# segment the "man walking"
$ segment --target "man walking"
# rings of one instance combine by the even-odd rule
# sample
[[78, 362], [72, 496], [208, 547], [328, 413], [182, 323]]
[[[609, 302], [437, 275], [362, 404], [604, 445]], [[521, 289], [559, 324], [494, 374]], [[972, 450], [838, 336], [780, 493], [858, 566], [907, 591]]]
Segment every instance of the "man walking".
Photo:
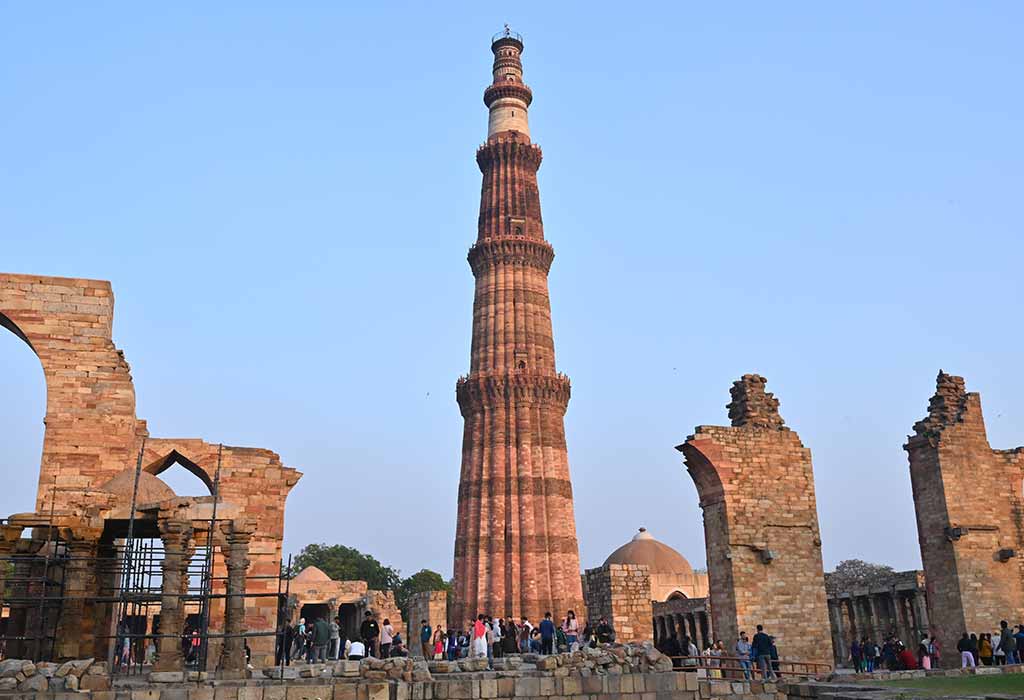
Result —
[[549, 611], [545, 613], [545, 618], [541, 622], [539, 627], [541, 636], [541, 654], [548, 655], [553, 654], [553, 645], [555, 633], [555, 627], [552, 618], [552, 613]]
[[772, 644], [771, 637], [763, 632], [763, 626], [758, 624], [752, 642], [752, 647], [764, 680], [775, 677], [771, 662], [771, 654]]
[[377, 644], [380, 633], [380, 629], [378, 624], [374, 618], [372, 611], [367, 610], [364, 615], [364, 620], [361, 625], [360, 631], [360, 635], [365, 646], [365, 655], [369, 657], [377, 657]]
[[1003, 620], [1000, 623], [1000, 636], [999, 647], [1005, 654], [1005, 664], [1014, 664], [1019, 663], [1018, 655], [1017, 640], [1008, 625], [1007, 621]]

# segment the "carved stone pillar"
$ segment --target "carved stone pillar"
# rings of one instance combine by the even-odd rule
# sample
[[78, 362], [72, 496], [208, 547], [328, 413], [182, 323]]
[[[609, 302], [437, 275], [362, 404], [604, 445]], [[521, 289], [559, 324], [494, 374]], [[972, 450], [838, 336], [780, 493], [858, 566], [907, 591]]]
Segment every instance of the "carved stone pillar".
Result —
[[182, 519], [161, 517], [158, 523], [164, 548], [164, 557], [162, 567], [162, 595], [161, 599], [159, 651], [154, 671], [182, 671], [184, 662], [181, 641], [185, 623], [183, 589], [188, 589], [187, 570], [191, 558], [193, 529], [190, 521]]
[[97, 536], [77, 536], [67, 532], [63, 534], [66, 542], [67, 560], [64, 571], [64, 601], [56, 636], [55, 652], [58, 659], [78, 659], [93, 655], [95, 640], [93, 602], [86, 600], [97, 595], [96, 561], [98, 550]]
[[915, 619], [920, 632], [921, 636], [930, 635], [930, 627], [925, 599], [920, 592], [913, 594], [912, 603]]
[[223, 550], [228, 573], [227, 578], [224, 633], [226, 633], [221, 650], [220, 668], [224, 671], [244, 671], [246, 667], [244, 634], [246, 630], [245, 619], [245, 608], [246, 576], [250, 562], [248, 558], [249, 546], [254, 530], [253, 524], [247, 521], [236, 520], [221, 524], [221, 530], [226, 539], [226, 546]]

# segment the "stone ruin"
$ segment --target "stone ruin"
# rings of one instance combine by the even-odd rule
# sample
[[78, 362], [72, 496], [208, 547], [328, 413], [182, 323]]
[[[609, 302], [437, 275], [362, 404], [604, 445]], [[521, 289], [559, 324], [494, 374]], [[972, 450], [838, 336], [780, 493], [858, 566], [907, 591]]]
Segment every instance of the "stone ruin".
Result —
[[[134, 388], [128, 362], [112, 340], [113, 296], [109, 282], [0, 273], [0, 324], [22, 339], [41, 361], [47, 389], [44, 441], [35, 511], [11, 516], [1, 526], [0, 557], [13, 563], [14, 573], [6, 601], [7, 657], [110, 658], [120, 611], [112, 600], [122, 591], [118, 570], [126, 556], [128, 536], [162, 543], [163, 558], [155, 565], [162, 589], [141, 619], [133, 619], [133, 634], [152, 635], [159, 617], [159, 668], [180, 669], [182, 653], [178, 638], [186, 621], [182, 594], [189, 586], [187, 569], [198, 548], [212, 548], [211, 590], [207, 615], [210, 632], [240, 634], [244, 629], [274, 635], [278, 620], [278, 590], [286, 496], [302, 475], [283, 465], [278, 455], [266, 449], [222, 446], [197, 439], [156, 438], [136, 413]], [[194, 473], [212, 491], [209, 497], [180, 498], [158, 476], [175, 463]], [[244, 669], [243, 639], [237, 636], [213, 642], [207, 656], [211, 668]], [[58, 612], [34, 603], [59, 563], [64, 606]], [[249, 642], [255, 657], [273, 660], [274, 636], [258, 636]]]
[[[916, 423], [906, 443], [928, 602], [928, 619], [943, 649], [955, 649], [962, 632], [994, 631], [1003, 618], [1013, 624], [1024, 618], [1024, 447], [1007, 450], [992, 449], [988, 442], [979, 393], [967, 392], [963, 378], [939, 372], [936, 382], [936, 390], [929, 402], [927, 417]], [[944, 663], [955, 655], [946, 653]]]
[[785, 426], [773, 395], [765, 391], [766, 379], [750, 373], [732, 384], [729, 412], [731, 427], [701, 426], [678, 448], [684, 455], [688, 471], [696, 486], [703, 514], [710, 587], [710, 606], [714, 636], [732, 645], [742, 629], [751, 634], [758, 623], [777, 639], [780, 656], [830, 664], [833, 660], [811, 457], [797, 434]]

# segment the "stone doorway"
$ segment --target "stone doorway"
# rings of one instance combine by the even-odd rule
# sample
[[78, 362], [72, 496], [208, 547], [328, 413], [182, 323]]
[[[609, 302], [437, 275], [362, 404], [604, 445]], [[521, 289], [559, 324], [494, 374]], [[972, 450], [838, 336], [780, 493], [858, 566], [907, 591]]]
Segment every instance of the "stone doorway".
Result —
[[330, 610], [328, 604], [324, 603], [309, 603], [302, 605], [300, 611], [300, 617], [305, 619], [307, 626], [311, 625], [315, 620], [321, 618], [330, 621]]

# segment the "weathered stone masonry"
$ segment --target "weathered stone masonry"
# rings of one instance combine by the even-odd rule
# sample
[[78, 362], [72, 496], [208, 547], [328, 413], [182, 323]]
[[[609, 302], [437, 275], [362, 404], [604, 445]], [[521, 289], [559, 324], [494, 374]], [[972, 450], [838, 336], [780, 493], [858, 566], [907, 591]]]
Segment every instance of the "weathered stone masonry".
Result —
[[[127, 361], [112, 341], [113, 299], [110, 282], [0, 273], [0, 324], [22, 339], [37, 355], [43, 368], [47, 390], [44, 440], [35, 512], [14, 517], [4, 535], [7, 542], [18, 541], [24, 530], [40, 526], [52, 510], [63, 536], [73, 543], [69, 566], [74, 575], [70, 591], [80, 598], [68, 601], [70, 617], [62, 623], [60, 656], [106, 655], [98, 636], [109, 629], [109, 607], [94, 606], [83, 599], [97, 596], [97, 577], [84, 565], [116, 537], [124, 537], [104, 525], [127, 520], [137, 458], [142, 447], [143, 474], [136, 518], [149, 521], [148, 531], [154, 533], [161, 518], [158, 500], [175, 499], [173, 492], [155, 476], [177, 463], [211, 486], [219, 463], [220, 518], [253, 524], [252, 536], [243, 544], [238, 533], [216, 543], [221, 556], [214, 559], [214, 576], [223, 581], [230, 561], [247, 560], [248, 577], [277, 575], [279, 568], [286, 496], [302, 474], [283, 465], [277, 454], [264, 449], [221, 446], [196, 439], [161, 439], [150, 437], [146, 422], [136, 417], [134, 388]], [[245, 623], [250, 629], [274, 630], [278, 602], [271, 596], [246, 600]], [[273, 638], [255, 638], [251, 645], [257, 660], [273, 654]], [[247, 589], [255, 593], [277, 592], [274, 579], [251, 580]], [[218, 632], [225, 613], [222, 599], [212, 605], [211, 626]], [[202, 499], [185, 499], [202, 510]], [[77, 632], [67, 626], [77, 620]]]
[[833, 654], [826, 600], [820, 538], [810, 451], [803, 446], [797, 434], [784, 426], [774, 395], [765, 392], [765, 378], [746, 374], [731, 389], [732, 402], [728, 406], [732, 427], [700, 426], [678, 449], [684, 453], [687, 468], [697, 487], [703, 513], [710, 586], [710, 604], [714, 634], [731, 649], [741, 629], [751, 633], [758, 623], [776, 638], [781, 656], [832, 664]]
[[564, 616], [566, 609], [583, 610], [577, 538], [563, 420], [571, 392], [568, 378], [556, 371], [547, 275], [555, 252], [544, 238], [536, 173], [541, 161], [541, 150], [530, 142], [526, 113], [533, 96], [522, 80], [522, 41], [510, 34], [494, 40], [494, 80], [483, 96], [490, 112], [488, 140], [476, 154], [483, 178], [477, 240], [467, 256], [476, 280], [470, 374], [457, 382], [456, 396], [465, 422], [454, 556], [454, 603], [449, 613], [449, 625], [461, 626], [478, 613], [541, 618], [546, 610]]
[[[955, 649], [957, 640], [964, 631], [977, 632], [994, 630], [1002, 618], [1014, 622], [1024, 618], [1024, 497], [1024, 448], [993, 450], [988, 443], [979, 394], [966, 391], [964, 379], [940, 371], [926, 417], [915, 424], [906, 444], [927, 593], [929, 621], [944, 650]], [[955, 654], [943, 653], [943, 664], [954, 661]]]

